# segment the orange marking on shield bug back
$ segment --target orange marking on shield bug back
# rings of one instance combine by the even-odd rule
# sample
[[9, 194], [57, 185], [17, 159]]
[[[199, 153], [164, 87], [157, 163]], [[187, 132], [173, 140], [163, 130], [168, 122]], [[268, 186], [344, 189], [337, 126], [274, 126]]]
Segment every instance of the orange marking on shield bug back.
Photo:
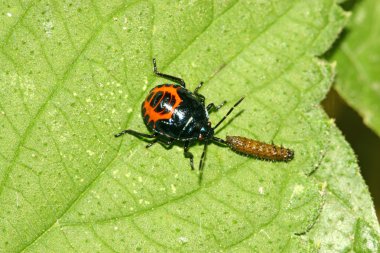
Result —
[[[164, 86], [154, 88], [151, 92], [153, 94], [149, 101], [145, 100], [144, 103], [144, 107], [145, 111], [144, 116], [149, 116], [149, 118], [148, 125], [151, 121], [155, 124], [158, 120], [162, 120], [169, 119], [171, 118], [174, 112], [174, 111], [179, 105], [182, 101], [177, 92], [177, 91], [180, 87], [175, 88], [172, 86], [168, 86], [162, 85]], [[165, 113], [159, 112], [155, 112], [155, 108], [159, 106], [163, 98], [164, 99], [167, 94], [168, 93], [169, 93], [171, 97], [169, 103], [165, 104], [170, 106], [172, 100], [174, 96], [175, 100], [175, 103], [169, 108], [163, 108], [163, 110], [168, 109], [169, 109], [169, 112]], [[153, 107], [150, 104], [153, 99], [158, 92], [162, 92], [163, 93], [162, 97], [158, 103]]]

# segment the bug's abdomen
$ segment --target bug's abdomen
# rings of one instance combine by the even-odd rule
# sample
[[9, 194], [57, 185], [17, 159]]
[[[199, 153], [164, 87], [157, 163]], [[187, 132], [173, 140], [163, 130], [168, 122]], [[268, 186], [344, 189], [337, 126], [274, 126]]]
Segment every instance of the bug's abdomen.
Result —
[[253, 156], [262, 159], [270, 160], [275, 161], [289, 161], [293, 159], [294, 155], [293, 150], [288, 149], [274, 145], [269, 144], [239, 136], [227, 136], [226, 141], [229, 147], [233, 150], [243, 154]]
[[145, 124], [151, 128], [154, 129], [157, 121], [162, 120], [168, 120], [172, 118], [174, 111], [179, 105], [182, 101], [177, 91], [181, 87], [178, 85], [164, 84], [166, 85], [160, 85], [152, 89], [145, 100], [142, 105], [142, 114]]

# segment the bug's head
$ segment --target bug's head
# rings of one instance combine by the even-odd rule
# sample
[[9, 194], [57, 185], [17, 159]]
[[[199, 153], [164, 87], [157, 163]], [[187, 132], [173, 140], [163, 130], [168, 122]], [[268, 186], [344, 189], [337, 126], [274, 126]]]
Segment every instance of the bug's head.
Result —
[[201, 140], [208, 140], [213, 138], [214, 134], [214, 130], [211, 126], [211, 122], [208, 122], [207, 126], [203, 126], [200, 130], [199, 136], [198, 139]]

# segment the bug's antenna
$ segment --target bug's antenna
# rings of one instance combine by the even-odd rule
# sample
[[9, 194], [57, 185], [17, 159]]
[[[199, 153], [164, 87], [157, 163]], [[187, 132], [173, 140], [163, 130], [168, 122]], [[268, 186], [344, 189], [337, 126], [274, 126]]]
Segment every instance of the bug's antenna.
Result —
[[201, 183], [203, 176], [203, 166], [202, 166], [204, 162], [206, 152], [208, 144], [208, 141], [205, 141], [204, 147], [201, 157], [199, 165], [199, 184]]
[[235, 103], [233, 107], [231, 107], [229, 111], [227, 113], [215, 126], [216, 127], [213, 127], [214, 130], [223, 122], [234, 109], [236, 107], [240, 104], [245, 97], [240, 98], [236, 103]]

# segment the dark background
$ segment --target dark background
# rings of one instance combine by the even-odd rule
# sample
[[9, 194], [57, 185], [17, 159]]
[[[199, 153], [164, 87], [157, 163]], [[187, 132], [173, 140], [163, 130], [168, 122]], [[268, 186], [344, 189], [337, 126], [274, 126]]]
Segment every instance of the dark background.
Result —
[[380, 152], [380, 137], [378, 136], [364, 124], [362, 119], [359, 114], [346, 104], [334, 89], [331, 90], [322, 104], [325, 110], [330, 117], [335, 119], [336, 124], [352, 147], [357, 156], [362, 175], [368, 186], [372, 197], [374, 201], [378, 220], [380, 220], [380, 186], [379, 188], [380, 170], [379, 160]]

